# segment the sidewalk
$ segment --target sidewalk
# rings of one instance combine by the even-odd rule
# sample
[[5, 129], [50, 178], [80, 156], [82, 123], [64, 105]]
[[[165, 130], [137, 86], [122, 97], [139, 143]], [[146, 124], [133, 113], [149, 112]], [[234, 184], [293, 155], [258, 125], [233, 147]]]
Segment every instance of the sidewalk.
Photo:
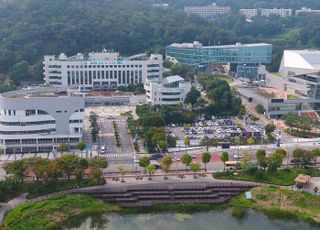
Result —
[[11, 200], [7, 203], [3, 205], [0, 209], [0, 223], [1, 223], [6, 212], [15, 207], [25, 203], [27, 202], [26, 195], [27, 197], [27, 194], [23, 194]]

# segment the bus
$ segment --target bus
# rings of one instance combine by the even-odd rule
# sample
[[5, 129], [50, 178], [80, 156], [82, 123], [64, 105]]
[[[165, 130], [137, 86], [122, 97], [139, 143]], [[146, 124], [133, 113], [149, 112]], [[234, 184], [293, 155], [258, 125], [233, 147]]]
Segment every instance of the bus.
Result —
[[238, 163], [237, 161], [227, 161], [226, 160], [225, 165], [226, 170], [235, 170]]

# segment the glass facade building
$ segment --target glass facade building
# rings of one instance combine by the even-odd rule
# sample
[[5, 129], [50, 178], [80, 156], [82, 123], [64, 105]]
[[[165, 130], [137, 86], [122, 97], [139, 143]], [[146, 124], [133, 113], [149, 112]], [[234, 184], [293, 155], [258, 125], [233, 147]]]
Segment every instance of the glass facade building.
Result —
[[264, 43], [248, 44], [242, 44], [238, 43], [234, 45], [216, 46], [202, 46], [202, 44], [198, 42], [192, 43], [185, 43], [179, 44], [175, 43], [170, 45], [166, 47], [166, 54], [169, 59], [173, 58], [183, 64], [190, 65], [196, 69], [200, 69], [208, 64], [230, 64], [230, 72], [232, 72], [238, 77], [245, 77], [259, 74], [258, 73], [258, 68], [263, 64], [267, 64], [271, 62], [272, 50], [272, 45]]

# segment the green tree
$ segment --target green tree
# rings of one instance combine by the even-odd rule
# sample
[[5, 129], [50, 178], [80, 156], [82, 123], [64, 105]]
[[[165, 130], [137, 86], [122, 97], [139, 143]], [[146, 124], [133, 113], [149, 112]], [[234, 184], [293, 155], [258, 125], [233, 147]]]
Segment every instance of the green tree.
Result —
[[219, 141], [217, 139], [213, 139], [212, 144], [215, 148], [216, 147], [219, 145]]
[[162, 159], [161, 166], [163, 170], [165, 173], [164, 179], [168, 179], [167, 174], [168, 173], [170, 168], [172, 164], [172, 159], [170, 155], [169, 154], [165, 154], [163, 158]]
[[285, 149], [283, 148], [276, 148], [274, 152], [274, 153], [279, 154], [281, 155], [283, 159], [286, 157], [287, 153]]
[[300, 165], [304, 154], [304, 150], [300, 148], [297, 148], [293, 150], [292, 155], [294, 159], [295, 164]]
[[256, 112], [260, 114], [264, 114], [265, 110], [266, 109], [262, 106], [264, 105], [259, 104], [255, 106], [255, 108]]
[[90, 158], [89, 161], [89, 165], [96, 168], [100, 170], [104, 169], [108, 167], [108, 161], [104, 158], [100, 157], [96, 157], [94, 158]]
[[58, 151], [60, 152], [61, 156], [65, 153], [64, 152], [68, 151], [69, 149], [68, 145], [67, 145], [64, 143], [60, 143], [58, 147]]
[[25, 160], [24, 159], [26, 166], [27, 167], [32, 170], [35, 175], [37, 181], [40, 179], [45, 179], [45, 175], [47, 172], [47, 168], [50, 162], [50, 160], [40, 157], [32, 157]]
[[250, 145], [253, 145], [255, 142], [254, 138], [251, 137], [247, 139], [247, 143]]
[[259, 120], [259, 117], [255, 116], [256, 115], [251, 115], [250, 118], [253, 122], [255, 122]]
[[190, 165], [190, 169], [194, 174], [194, 178], [198, 178], [197, 177], [196, 173], [200, 170], [201, 166], [201, 164], [199, 163], [191, 163]]
[[192, 157], [187, 153], [186, 153], [181, 157], [181, 161], [186, 167], [186, 171], [188, 170], [188, 166], [190, 166], [190, 164], [192, 161]]
[[59, 166], [64, 174], [67, 176], [68, 180], [69, 182], [72, 175], [75, 175], [76, 171], [78, 168], [82, 168], [80, 162], [81, 164], [80, 159], [77, 155], [71, 154], [66, 154], [56, 159]]
[[30, 77], [29, 66], [27, 62], [23, 60], [15, 64], [9, 74], [11, 80], [12, 80], [17, 83], [22, 82], [20, 81], [25, 81]]
[[225, 169], [225, 165], [226, 161], [230, 160], [229, 159], [229, 154], [226, 152], [222, 152], [222, 154], [220, 158], [224, 165], [224, 171]]
[[271, 172], [277, 172], [277, 169], [282, 165], [283, 159], [282, 155], [278, 153], [274, 153], [273, 155], [268, 158], [268, 170]]
[[258, 149], [256, 152], [256, 158], [258, 163], [261, 168], [263, 168], [264, 171], [268, 165], [267, 163], [266, 152], [264, 149]]
[[150, 166], [149, 164], [146, 168], [149, 175], [149, 176], [148, 180], [152, 180], [152, 176], [151, 178], [152, 175], [155, 171], [155, 165], [150, 164]]
[[121, 182], [124, 183], [125, 182], [124, 177], [124, 176], [127, 172], [128, 171], [124, 168], [125, 167], [121, 165], [117, 167], [119, 168], [118, 169], [121, 175]]
[[192, 103], [190, 104], [195, 104], [200, 97], [201, 95], [199, 91], [193, 86], [192, 85], [190, 92], [188, 92], [185, 98], [185, 99], [184, 103], [187, 104]]
[[86, 147], [86, 143], [82, 141], [78, 143], [76, 147], [77, 147], [77, 150], [78, 148], [81, 152], [81, 156], [82, 158], [82, 153], [83, 151]]
[[146, 172], [146, 168], [149, 164], [150, 166], [150, 159], [148, 157], [144, 156], [143, 158], [142, 156], [139, 160], [139, 166], [143, 168], [144, 168], [145, 174]]
[[184, 140], [184, 144], [185, 146], [189, 146], [190, 144], [190, 138], [189, 137], [185, 137]]
[[6, 164], [4, 168], [6, 172], [6, 174], [10, 175], [10, 174], [14, 176], [14, 178], [15, 178], [21, 182], [25, 181], [24, 180], [25, 174], [24, 176], [25, 171], [27, 168], [28, 167], [24, 160], [17, 160]]
[[98, 115], [92, 111], [91, 110], [89, 117], [90, 127], [90, 131], [91, 137], [93, 142], [96, 142], [97, 140], [98, 135], [100, 130], [100, 128], [98, 124]]
[[211, 158], [211, 154], [208, 152], [203, 152], [202, 155], [202, 162], [205, 166], [205, 173], [207, 170], [207, 164], [210, 162]]
[[320, 157], [320, 148], [314, 148], [313, 150], [312, 148], [312, 153], [313, 157], [318, 158], [316, 157]]
[[265, 127], [265, 131], [267, 135], [273, 133], [275, 131], [276, 127], [274, 124], [269, 123], [269, 125], [268, 123]]
[[243, 155], [243, 156], [240, 162], [240, 165], [244, 172], [248, 171], [251, 167], [252, 166], [251, 163], [251, 157], [249, 153], [248, 152], [244, 152]]

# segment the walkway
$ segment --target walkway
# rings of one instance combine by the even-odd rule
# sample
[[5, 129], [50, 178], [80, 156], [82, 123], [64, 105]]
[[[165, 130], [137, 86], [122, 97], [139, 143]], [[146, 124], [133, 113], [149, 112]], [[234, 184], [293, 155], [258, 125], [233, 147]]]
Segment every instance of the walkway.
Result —
[[15, 207], [25, 203], [27, 202], [26, 196], [28, 195], [26, 194], [21, 194], [21, 195], [11, 200], [7, 203], [3, 205], [0, 209], [0, 223], [1, 223], [4, 216], [6, 212]]

